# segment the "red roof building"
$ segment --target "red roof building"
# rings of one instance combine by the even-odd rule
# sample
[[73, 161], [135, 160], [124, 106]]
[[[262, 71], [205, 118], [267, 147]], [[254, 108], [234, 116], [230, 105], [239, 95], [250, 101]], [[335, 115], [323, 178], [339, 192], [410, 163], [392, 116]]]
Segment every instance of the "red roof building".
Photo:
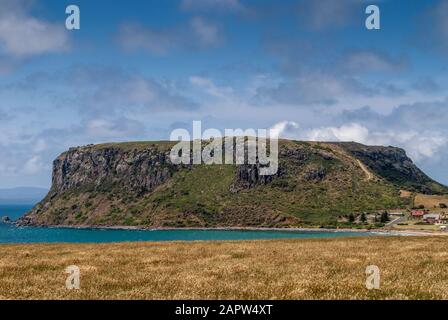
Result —
[[425, 211], [421, 210], [414, 210], [412, 211], [411, 212], [411, 216], [416, 217], [423, 217], [423, 216], [425, 213]]

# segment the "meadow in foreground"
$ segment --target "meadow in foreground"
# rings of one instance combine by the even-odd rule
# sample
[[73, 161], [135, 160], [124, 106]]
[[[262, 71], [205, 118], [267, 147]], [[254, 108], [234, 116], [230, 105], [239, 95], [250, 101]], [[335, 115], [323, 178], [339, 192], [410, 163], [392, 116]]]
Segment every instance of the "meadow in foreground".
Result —
[[[233, 241], [95, 244], [52, 244], [0, 245], [0, 299], [7, 299], [448, 299], [448, 237], [367, 237], [364, 238]], [[66, 290], [64, 269], [70, 265], [78, 265], [81, 271], [81, 288], [77, 290]], [[365, 286], [365, 268], [373, 264], [381, 269], [381, 286], [379, 290], [367, 290]]]

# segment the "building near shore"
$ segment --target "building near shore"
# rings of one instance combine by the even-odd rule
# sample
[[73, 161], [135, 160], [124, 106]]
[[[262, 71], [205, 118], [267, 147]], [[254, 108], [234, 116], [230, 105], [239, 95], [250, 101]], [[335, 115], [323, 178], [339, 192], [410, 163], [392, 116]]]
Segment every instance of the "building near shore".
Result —
[[423, 210], [414, 210], [412, 211], [411, 212], [411, 217], [416, 218], [423, 218], [424, 214], [425, 216], [425, 211]]
[[438, 213], [423, 214], [423, 221], [429, 223], [439, 223], [443, 220], [441, 220], [441, 215]]

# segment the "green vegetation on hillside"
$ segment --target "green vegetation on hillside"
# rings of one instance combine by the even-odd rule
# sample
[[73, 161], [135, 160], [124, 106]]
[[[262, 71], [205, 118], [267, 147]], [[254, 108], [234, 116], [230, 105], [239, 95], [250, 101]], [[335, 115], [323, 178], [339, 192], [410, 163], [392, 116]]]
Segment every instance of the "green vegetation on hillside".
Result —
[[[362, 213], [408, 207], [410, 200], [400, 196], [400, 187], [375, 171], [370, 172], [354, 155], [339, 144], [280, 140], [280, 167], [278, 175], [267, 181], [244, 174], [251, 167], [230, 165], [197, 165], [176, 167], [162, 159], [174, 142], [148, 142], [112, 143], [73, 149], [63, 154], [55, 164], [57, 170], [63, 170], [62, 186], [75, 185], [64, 189], [54, 184], [49, 196], [28, 215], [32, 219], [32, 224], [55, 225], [118, 225], [160, 227], [263, 227], [335, 226], [349, 216], [358, 216]], [[144, 183], [149, 183], [151, 190], [144, 186], [136, 187]]]

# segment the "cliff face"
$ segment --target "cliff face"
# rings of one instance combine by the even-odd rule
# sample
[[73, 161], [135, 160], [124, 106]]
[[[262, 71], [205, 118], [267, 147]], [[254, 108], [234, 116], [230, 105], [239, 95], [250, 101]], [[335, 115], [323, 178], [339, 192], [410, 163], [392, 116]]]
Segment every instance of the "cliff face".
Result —
[[72, 148], [58, 157], [53, 164], [53, 177], [51, 191], [32, 211], [18, 222], [23, 225], [75, 225], [94, 226], [121, 225], [155, 227], [189, 227], [262, 226], [277, 227], [309, 224], [332, 223], [338, 216], [353, 212], [401, 207], [407, 202], [398, 195], [400, 189], [433, 193], [447, 192], [446, 188], [432, 180], [417, 168], [400, 148], [370, 147], [352, 143], [311, 143], [281, 140], [279, 144], [279, 170], [274, 176], [263, 176], [258, 174], [258, 165], [175, 165], [170, 162], [169, 154], [173, 142], [149, 142], [110, 144]]
[[73, 148], [59, 156], [53, 163], [52, 187], [50, 193], [56, 195], [78, 188], [92, 191], [99, 190], [104, 190], [114, 185], [119, 185], [124, 192], [128, 192], [143, 193], [152, 191], [158, 186], [167, 181], [173, 174], [176, 169], [169, 161], [169, 153], [165, 151], [154, 148], [149, 148], [145, 150], [140, 150], [136, 149], [127, 151], [112, 147], [98, 148], [94, 146], [86, 146], [88, 147]]
[[367, 165], [373, 172], [394, 184], [408, 190], [428, 194], [447, 193], [447, 188], [439, 183], [430, 178], [416, 166], [406, 154], [405, 150], [396, 147], [368, 146], [351, 142], [353, 143], [340, 143], [340, 145], [357, 158]]

